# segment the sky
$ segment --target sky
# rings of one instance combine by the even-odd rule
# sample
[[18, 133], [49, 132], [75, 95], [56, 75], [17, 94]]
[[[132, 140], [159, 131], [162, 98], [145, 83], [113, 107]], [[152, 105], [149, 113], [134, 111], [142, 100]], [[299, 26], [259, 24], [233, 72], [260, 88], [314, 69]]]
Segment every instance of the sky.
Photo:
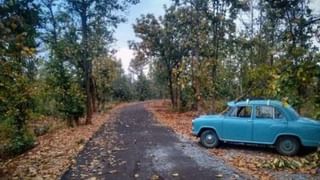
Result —
[[[135, 36], [133, 30], [133, 26], [132, 26], [141, 15], [144, 14], [152, 13], [153, 14], [157, 17], [163, 15], [164, 15], [164, 5], [170, 6], [169, 5], [171, 4], [172, 0], [141, 0], [139, 4], [130, 7], [126, 13], [127, 18], [127, 22], [123, 23], [119, 25], [115, 32], [115, 37], [117, 41], [115, 45], [115, 49], [117, 50], [116, 57], [121, 60], [125, 72], [128, 72], [128, 68], [131, 60], [133, 57], [133, 52], [129, 49], [128, 45], [128, 41], [131, 40], [138, 40]], [[311, 0], [310, 7], [313, 9], [314, 13], [320, 15], [320, 0]]]

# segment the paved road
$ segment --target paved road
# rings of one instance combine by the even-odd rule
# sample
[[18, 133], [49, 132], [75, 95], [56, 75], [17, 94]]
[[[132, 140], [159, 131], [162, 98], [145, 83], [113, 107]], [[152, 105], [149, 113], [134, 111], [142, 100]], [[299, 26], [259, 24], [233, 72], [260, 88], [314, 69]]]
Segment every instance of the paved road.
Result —
[[162, 126], [154, 120], [152, 114], [147, 111], [142, 103], [128, 106], [120, 110], [120, 112], [113, 117], [113, 122], [103, 126], [87, 144], [82, 152], [78, 155], [77, 160], [73, 166], [63, 175], [62, 179], [113, 179], [117, 180], [136, 179], [197, 179], [202, 180], [211, 179], [249, 179], [249, 177], [240, 173], [234, 169], [226, 165], [220, 160], [208, 155], [205, 149], [201, 147], [197, 144], [184, 139], [175, 134], [172, 130]]

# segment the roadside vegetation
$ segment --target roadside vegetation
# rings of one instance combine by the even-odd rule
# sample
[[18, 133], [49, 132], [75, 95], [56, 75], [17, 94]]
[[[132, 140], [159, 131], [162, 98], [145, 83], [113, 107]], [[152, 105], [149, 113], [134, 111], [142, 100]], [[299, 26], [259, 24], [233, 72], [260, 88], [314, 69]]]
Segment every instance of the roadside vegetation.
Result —
[[30, 150], [18, 156], [12, 157], [4, 161], [0, 161], [0, 175], [1, 179], [59, 179], [68, 169], [72, 164], [76, 163], [76, 156], [82, 151], [89, 140], [93, 138], [96, 132], [103, 127], [107, 126], [111, 127], [115, 118], [114, 118], [120, 108], [122, 108], [127, 104], [120, 104], [122, 105], [112, 106], [112, 110], [102, 113], [93, 115], [92, 119], [95, 123], [84, 126], [79, 126], [72, 128], [67, 128], [63, 126], [56, 129], [37, 138], [37, 145]]
[[170, 99], [173, 108], [179, 111], [195, 110], [200, 113], [222, 112], [225, 102], [241, 98], [264, 98], [275, 99], [287, 102], [304, 115], [315, 118], [320, 120], [320, 64], [319, 41], [319, 28], [320, 16], [312, 10], [308, 0], [284, 0], [280, 1], [266, 0], [250, 0], [246, 1], [238, 0], [231, 1], [227, 0], [177, 0], [170, 6], [165, 7], [165, 15], [161, 17], [156, 17], [152, 14], [142, 15], [133, 26], [139, 41], [131, 41], [131, 47], [135, 53], [135, 58], [131, 63], [131, 67], [139, 73], [143, 67], [149, 66], [150, 77], [158, 89], [166, 89], [167, 95]]
[[[42, 0], [38, 1], [32, 0], [2, 0], [0, 4], [0, 155], [3, 159], [13, 155], [20, 154], [35, 146], [35, 136], [66, 126], [72, 127], [84, 124], [92, 124], [92, 115], [97, 112], [105, 111], [110, 105], [120, 101], [127, 101], [145, 98], [136, 85], [140, 83], [134, 80], [123, 72], [120, 60], [115, 58], [112, 46], [114, 42], [113, 33], [117, 24], [126, 21], [123, 12], [131, 5], [138, 4], [138, 0], [112, 1], [80, 1]], [[85, 120], [80, 121], [84, 116]]]

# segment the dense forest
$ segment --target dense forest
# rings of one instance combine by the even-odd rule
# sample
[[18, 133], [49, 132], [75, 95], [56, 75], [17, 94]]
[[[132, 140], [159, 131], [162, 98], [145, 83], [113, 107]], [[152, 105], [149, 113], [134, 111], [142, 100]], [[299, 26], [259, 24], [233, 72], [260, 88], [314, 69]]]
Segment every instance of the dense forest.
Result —
[[69, 126], [80, 125], [80, 117], [85, 117], [85, 124], [91, 124], [92, 114], [103, 110], [108, 103], [118, 101], [129, 101], [165, 98], [170, 99], [174, 110], [181, 111], [195, 110], [201, 113], [220, 112], [227, 101], [245, 97], [259, 97], [282, 100], [291, 104], [300, 112], [314, 118], [320, 118], [320, 56], [319, 47], [320, 17], [312, 11], [308, 0], [174, 0], [170, 6], [165, 7], [165, 14], [161, 17], [156, 17], [152, 14], [142, 15], [133, 26], [135, 33], [139, 40], [129, 42], [129, 46], [134, 52], [135, 57], [131, 62], [129, 75], [124, 72], [120, 60], [115, 58], [114, 35], [117, 25], [125, 21], [124, 12], [131, 6], [137, 4], [140, 0], [0, 0], [0, 134], [1, 144], [0, 150], [18, 154], [33, 145], [34, 136], [27, 128], [28, 121], [45, 117], [54, 117], [65, 120]]
[[250, 97], [276, 99], [287, 102], [295, 107], [299, 112], [316, 118], [320, 118], [320, 64], [319, 41], [320, 16], [314, 13], [310, 7], [310, 2], [306, 0], [249, 0], [245, 1], [237, 0], [176, 0], [171, 7], [165, 7], [165, 15], [158, 18], [151, 14], [143, 15], [135, 22], [134, 29], [136, 36], [140, 38], [140, 41], [130, 43], [130, 47], [134, 50], [136, 57], [131, 63], [131, 67], [137, 72], [141, 72], [145, 66], [150, 66], [150, 77], [155, 86], [159, 89], [168, 89], [168, 94], [174, 108], [180, 111], [194, 109], [200, 112], [218, 112], [222, 110], [225, 101]]
[[138, 82], [133, 82], [131, 77], [125, 75], [122, 69], [120, 60], [115, 59], [114, 50], [111, 46], [115, 40], [113, 36], [114, 30], [118, 24], [125, 21], [123, 13], [129, 6], [139, 2], [135, 0], [127, 0], [123, 1], [111, 0], [98, 1], [94, 0], [83, 1], [73, 0], [64, 1], [56, 0], [0, 0], [0, 118], [0, 150], [12, 153], [19, 153], [33, 145], [34, 137], [27, 127], [28, 121], [53, 116], [65, 120], [70, 126], [79, 125], [79, 117], [86, 117], [85, 124], [90, 124], [93, 113], [103, 109], [106, 103], [112, 101], [130, 100], [139, 98], [143, 101], [144, 97], [136, 97], [135, 91]]

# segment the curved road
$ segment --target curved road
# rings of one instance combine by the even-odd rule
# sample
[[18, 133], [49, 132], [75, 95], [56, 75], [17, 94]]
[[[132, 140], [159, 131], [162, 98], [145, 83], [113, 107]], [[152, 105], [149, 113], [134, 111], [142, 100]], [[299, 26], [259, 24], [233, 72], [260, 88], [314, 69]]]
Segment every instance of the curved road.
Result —
[[208, 155], [205, 149], [196, 144], [176, 135], [172, 130], [162, 126], [154, 120], [152, 114], [145, 109], [143, 103], [138, 103], [123, 108], [112, 118], [111, 123], [105, 124], [86, 145], [82, 152], [78, 156], [73, 166], [63, 175], [61, 179], [106, 179], [110, 180], [143, 179], [188, 179], [192, 180], [197, 179], [202, 180], [211, 179], [251, 179], [251, 178], [226, 165], [220, 160]]

